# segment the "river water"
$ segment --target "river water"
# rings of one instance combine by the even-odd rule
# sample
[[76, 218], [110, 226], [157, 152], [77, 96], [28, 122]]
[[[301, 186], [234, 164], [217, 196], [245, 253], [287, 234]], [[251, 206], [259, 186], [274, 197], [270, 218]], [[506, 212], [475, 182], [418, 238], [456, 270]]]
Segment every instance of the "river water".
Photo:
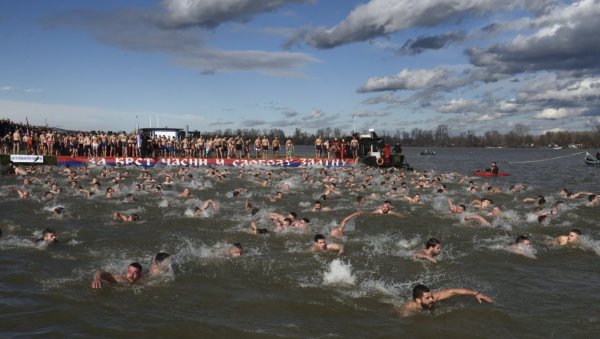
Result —
[[[531, 213], [533, 206], [522, 199], [544, 195], [548, 206], [560, 199], [558, 192], [564, 187], [572, 191], [600, 191], [600, 169], [585, 166], [580, 150], [500, 149], [435, 149], [436, 156], [418, 156], [422, 148], [409, 148], [404, 150], [410, 164], [418, 171], [428, 170], [436, 175], [455, 171], [460, 174], [443, 178], [448, 193], [439, 194], [429, 188], [416, 190], [409, 180], [419, 174], [407, 174], [404, 180], [410, 185], [410, 194], [421, 193], [423, 204], [412, 204], [402, 199], [391, 199], [396, 210], [408, 216], [364, 215], [348, 223], [344, 238], [326, 240], [345, 244], [345, 255], [309, 253], [315, 232], [326, 234], [346, 216], [359, 209], [371, 212], [381, 203], [392, 186], [377, 170], [361, 168], [328, 169], [342, 195], [331, 194], [324, 204], [334, 211], [311, 212], [312, 203], [326, 190], [317, 183], [325, 179], [317, 167], [306, 171], [315, 183], [300, 180], [303, 169], [273, 169], [272, 180], [263, 188], [254, 177], [267, 178], [267, 169], [255, 169], [239, 178], [240, 169], [228, 168], [224, 181], [215, 180], [206, 169], [192, 169], [184, 182], [177, 178], [177, 169], [154, 168], [149, 170], [158, 181], [164, 181], [165, 170], [175, 178], [174, 186], [164, 185], [161, 195], [151, 191], [134, 192], [135, 201], [123, 201], [127, 193], [133, 192], [141, 170], [132, 167], [112, 200], [100, 194], [88, 199], [71, 188], [60, 167], [51, 172], [34, 174], [39, 179], [26, 188], [34, 196], [22, 201], [12, 187], [22, 187], [23, 177], [0, 176], [1, 225], [0, 252], [0, 337], [28, 337], [46, 335], [53, 337], [256, 337], [334, 337], [347, 338], [384, 337], [504, 338], [508, 337], [555, 338], [597, 337], [600, 333], [600, 207], [585, 205], [585, 197], [565, 201], [558, 214], [540, 224]], [[434, 311], [399, 319], [393, 309], [410, 299], [412, 286], [421, 282], [435, 289], [461, 287], [482, 291], [497, 301], [493, 304], [478, 304], [473, 297], [459, 296], [440, 302]], [[138, 260], [146, 270], [154, 253], [164, 250], [172, 255], [172, 269], [133, 285], [105, 285], [97, 291], [91, 288], [92, 275], [97, 268], [123, 275], [129, 263]], [[447, 212], [446, 198], [465, 204], [485, 196], [504, 208], [504, 216], [490, 228], [477, 225]], [[265, 216], [269, 211], [286, 214], [289, 210], [309, 219], [311, 230], [258, 236], [248, 232], [251, 221], [257, 219], [259, 227], [274, 228]], [[442, 240], [443, 250], [437, 264], [412, 260], [412, 255], [430, 236]], [[544, 242], [573, 228], [580, 228], [583, 233], [578, 244], [564, 248], [548, 247]], [[536, 260], [507, 251], [507, 247], [522, 233], [531, 237]], [[487, 167], [492, 160], [512, 176], [495, 178], [468, 177], [474, 169]], [[101, 178], [102, 168], [90, 168], [86, 175], [80, 167], [78, 183], [88, 189], [92, 177], [97, 176], [104, 189], [112, 185], [111, 177]], [[60, 243], [45, 248], [32, 243], [45, 227], [56, 229]], [[478, 186], [485, 183], [503, 189], [503, 193], [468, 192], [466, 182], [472, 178]], [[133, 224], [112, 221], [112, 212], [137, 213], [141, 219]], [[225, 256], [228, 245], [241, 241], [246, 252], [239, 258]], [[194, 216], [193, 209], [211, 198], [221, 206]], [[50, 180], [63, 189], [52, 201], [44, 201], [44, 193], [49, 190]], [[370, 173], [374, 178], [363, 192], [343, 187], [348, 179], [358, 188]], [[521, 182], [528, 187], [519, 193], [508, 193], [509, 186]], [[244, 207], [246, 200], [261, 210], [253, 217]], [[189, 186], [194, 197], [185, 199], [176, 195]], [[357, 195], [372, 196], [364, 205], [356, 205]], [[53, 209], [64, 206], [64, 217], [52, 216]], [[277, 190], [285, 191], [283, 200], [271, 201]], [[243, 188], [249, 191], [234, 199], [232, 191]], [[471, 205], [468, 213], [478, 213]]]

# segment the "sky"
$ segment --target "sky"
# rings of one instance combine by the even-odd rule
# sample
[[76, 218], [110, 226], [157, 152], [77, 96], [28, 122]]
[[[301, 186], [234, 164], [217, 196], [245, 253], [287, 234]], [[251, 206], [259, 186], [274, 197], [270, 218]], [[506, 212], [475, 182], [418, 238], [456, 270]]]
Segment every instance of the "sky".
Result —
[[309, 132], [328, 127], [348, 133], [370, 129], [394, 133], [417, 129], [434, 130], [440, 125], [448, 125], [451, 136], [470, 131], [479, 134], [494, 130], [504, 133], [525, 127], [533, 135], [553, 131], [589, 131], [600, 125], [600, 0], [563, 1], [553, 0], [242, 0], [184, 0], [140, 1], [21, 0], [0, 2], [0, 118], [77, 130], [133, 130], [138, 123], [140, 127], [172, 127], [203, 131], [250, 128], [262, 130], [276, 128], [292, 134], [296, 128]]

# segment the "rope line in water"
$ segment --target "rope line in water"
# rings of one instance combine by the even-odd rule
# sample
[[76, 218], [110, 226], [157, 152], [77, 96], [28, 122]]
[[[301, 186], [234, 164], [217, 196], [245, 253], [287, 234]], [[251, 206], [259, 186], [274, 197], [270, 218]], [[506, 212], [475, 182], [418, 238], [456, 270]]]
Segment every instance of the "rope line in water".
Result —
[[582, 152], [578, 152], [573, 154], [562, 156], [549, 158], [545, 159], [533, 160], [528, 161], [512, 162], [508, 162], [508, 164], [516, 164], [527, 163], [540, 162], [545, 161], [558, 159], [568, 157], [577, 155], [582, 154], [587, 152], [584, 151]]

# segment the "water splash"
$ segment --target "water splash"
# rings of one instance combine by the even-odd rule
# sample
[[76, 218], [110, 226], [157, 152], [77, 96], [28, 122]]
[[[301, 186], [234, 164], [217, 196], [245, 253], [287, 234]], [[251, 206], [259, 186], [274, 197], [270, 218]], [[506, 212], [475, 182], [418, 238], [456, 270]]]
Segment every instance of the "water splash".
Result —
[[324, 285], [354, 285], [356, 281], [356, 276], [352, 274], [352, 266], [350, 263], [346, 264], [340, 259], [334, 259], [329, 265], [328, 269], [324, 272], [323, 281]]

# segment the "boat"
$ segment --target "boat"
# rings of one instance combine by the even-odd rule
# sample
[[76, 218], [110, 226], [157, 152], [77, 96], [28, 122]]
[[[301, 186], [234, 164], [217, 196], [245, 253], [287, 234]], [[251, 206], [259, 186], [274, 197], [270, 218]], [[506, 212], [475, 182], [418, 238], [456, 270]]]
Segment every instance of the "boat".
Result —
[[421, 151], [420, 154], [422, 156], [430, 155], [434, 155], [436, 154], [435, 151], [425, 150], [423, 151]]
[[593, 156], [588, 152], [587, 151], [584, 160], [587, 165], [592, 166], [600, 166], [600, 160]]
[[391, 152], [390, 145], [386, 144], [383, 138], [378, 137], [374, 130], [375, 129], [369, 129], [369, 133], [367, 134], [358, 135], [359, 146], [358, 153], [359, 162], [368, 166], [386, 168], [394, 167], [412, 171], [413, 170], [402, 153], [397, 153]]
[[507, 176], [510, 176], [510, 173], [506, 172], [501, 172], [495, 173], [488, 171], [482, 170], [478, 170], [473, 173], [474, 176], [487, 177]]

